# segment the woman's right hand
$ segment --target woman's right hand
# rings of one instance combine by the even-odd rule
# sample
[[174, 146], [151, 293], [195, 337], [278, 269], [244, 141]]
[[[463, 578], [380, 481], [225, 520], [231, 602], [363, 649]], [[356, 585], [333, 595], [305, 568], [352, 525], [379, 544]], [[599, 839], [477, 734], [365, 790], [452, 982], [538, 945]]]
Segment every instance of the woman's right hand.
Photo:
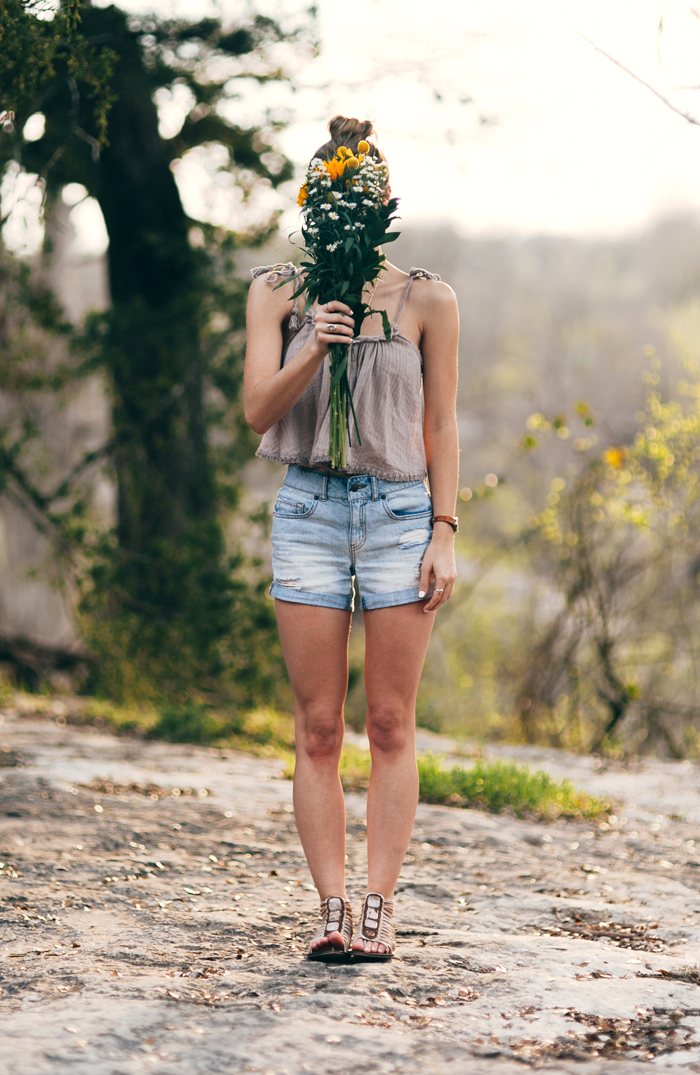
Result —
[[351, 308], [340, 301], [332, 300], [319, 307], [314, 314], [315, 340], [325, 353], [331, 344], [349, 344], [353, 338], [354, 322]]

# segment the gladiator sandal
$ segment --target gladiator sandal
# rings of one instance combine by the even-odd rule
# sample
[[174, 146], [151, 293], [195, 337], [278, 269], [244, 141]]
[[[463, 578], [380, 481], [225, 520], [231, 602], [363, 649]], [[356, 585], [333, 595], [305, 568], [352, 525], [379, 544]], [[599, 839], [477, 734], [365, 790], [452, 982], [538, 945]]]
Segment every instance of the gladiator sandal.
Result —
[[375, 962], [391, 960], [396, 946], [396, 933], [391, 921], [393, 915], [394, 903], [393, 899], [385, 899], [380, 893], [370, 892], [363, 898], [361, 915], [358, 928], [353, 938], [353, 944], [359, 940], [365, 943], [375, 941], [384, 945], [388, 950], [384, 952], [374, 952], [360, 951], [352, 949], [351, 953], [354, 961], [364, 961]]
[[[352, 912], [349, 900], [343, 897], [336, 896], [328, 898], [320, 902], [320, 910], [321, 922], [310, 943], [306, 958], [313, 961], [334, 962], [344, 962], [348, 960], [352, 929]], [[327, 946], [316, 949], [311, 948], [312, 943], [327, 937], [331, 932], [339, 932], [343, 940], [343, 948], [333, 948], [329, 941]]]

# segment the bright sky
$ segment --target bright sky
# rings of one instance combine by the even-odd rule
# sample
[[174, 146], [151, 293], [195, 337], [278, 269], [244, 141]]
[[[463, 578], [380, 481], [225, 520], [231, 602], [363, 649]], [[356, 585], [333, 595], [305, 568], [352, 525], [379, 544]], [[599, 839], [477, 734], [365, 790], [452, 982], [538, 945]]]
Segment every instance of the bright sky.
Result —
[[[700, 84], [700, 20], [680, 0], [548, 0], [355, 0], [351, 7], [332, 0], [320, 0], [322, 52], [306, 79], [330, 82], [322, 108], [373, 116], [391, 164], [394, 191], [401, 194], [403, 219], [454, 218], [467, 231], [610, 233], [637, 227], [658, 214], [700, 205], [700, 129], [675, 115], [642, 86], [594, 50], [579, 34], [586, 36], [666, 94], [685, 84]], [[350, 93], [337, 86], [337, 76], [359, 56], [366, 56], [359, 69], [377, 79]], [[284, 140], [291, 152], [300, 141], [311, 147], [320, 140], [318, 125], [297, 123]], [[700, 92], [675, 92], [673, 101], [700, 114]], [[442, 104], [433, 98], [431, 87], [444, 91]], [[458, 97], [473, 97], [474, 105], [459, 105]], [[661, 16], [665, 31], [657, 33]]]
[[[391, 166], [393, 191], [400, 196], [403, 225], [428, 220], [453, 220], [464, 233], [523, 233], [614, 234], [638, 228], [659, 215], [689, 208], [700, 212], [700, 127], [686, 122], [582, 39], [589, 38], [683, 108], [700, 115], [700, 90], [681, 88], [700, 84], [700, 19], [683, 0], [428, 0], [355, 0], [351, 6], [334, 0], [318, 0], [321, 55], [298, 66], [297, 75], [302, 87], [295, 95], [280, 87], [256, 88], [230, 107], [233, 119], [253, 122], [265, 107], [287, 111], [293, 121], [281, 138], [283, 149], [303, 167], [314, 149], [325, 140], [325, 122], [336, 112], [373, 118]], [[205, 152], [199, 151], [176, 172], [187, 211], [236, 226], [242, 213], [227, 182], [212, 186]], [[292, 21], [307, 0], [218, 0], [123, 0], [121, 6], [131, 11], [199, 16], [216, 12], [233, 21], [251, 7]], [[95, 208], [83, 203], [74, 210], [83, 248], [98, 248], [101, 242]], [[295, 182], [266, 203], [288, 206], [283, 223], [290, 228], [296, 223]], [[163, 108], [163, 121], [177, 124], [177, 101]]]

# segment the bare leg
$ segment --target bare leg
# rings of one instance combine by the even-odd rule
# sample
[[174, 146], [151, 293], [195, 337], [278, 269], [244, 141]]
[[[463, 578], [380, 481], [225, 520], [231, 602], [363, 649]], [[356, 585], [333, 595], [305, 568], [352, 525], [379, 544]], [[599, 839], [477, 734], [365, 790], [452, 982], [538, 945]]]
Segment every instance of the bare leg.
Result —
[[[422, 601], [400, 606], [366, 611], [364, 617], [366, 639], [365, 678], [368, 699], [367, 728], [372, 756], [372, 772], [368, 794], [367, 825], [369, 871], [368, 889], [391, 899], [411, 835], [418, 798], [418, 777], [415, 755], [415, 702], [426, 651], [435, 614], [424, 614]], [[368, 942], [364, 949], [369, 952], [383, 952], [386, 946], [375, 942]], [[356, 942], [354, 949], [363, 950], [363, 942]]]
[[[295, 698], [296, 726], [296, 760], [294, 780], [294, 805], [297, 828], [314, 883], [322, 900], [328, 896], [345, 896], [345, 804], [338, 771], [344, 728], [343, 711], [348, 679], [348, 644], [351, 616], [350, 612], [276, 600], [276, 612], [283, 651]], [[329, 941], [335, 947], [342, 947], [343, 941], [338, 932], [329, 934]], [[328, 942], [320, 941], [315, 947], [322, 947]]]

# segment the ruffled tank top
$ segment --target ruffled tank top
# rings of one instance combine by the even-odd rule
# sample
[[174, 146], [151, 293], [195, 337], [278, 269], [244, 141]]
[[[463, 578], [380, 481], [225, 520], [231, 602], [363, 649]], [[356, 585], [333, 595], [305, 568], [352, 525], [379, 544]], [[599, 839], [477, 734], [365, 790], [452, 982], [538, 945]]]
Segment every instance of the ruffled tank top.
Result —
[[[348, 367], [348, 377], [361, 438], [360, 445], [352, 420], [346, 467], [333, 472], [340, 474], [366, 474], [392, 481], [423, 480], [427, 473], [423, 433], [422, 356], [417, 346], [400, 332], [399, 321], [413, 282], [422, 279], [439, 280], [441, 276], [413, 267], [388, 342], [384, 336], [360, 335], [354, 339], [352, 357]], [[303, 394], [293, 408], [265, 433], [256, 455], [264, 459], [311, 468], [329, 469], [330, 383], [329, 362], [326, 358]], [[290, 361], [302, 348], [314, 333], [313, 310], [300, 319], [297, 300], [290, 317], [289, 330], [292, 334], [283, 348], [281, 366]], [[271, 285], [286, 277], [292, 278], [299, 273], [295, 265], [289, 264], [259, 267], [252, 270], [253, 278], [264, 274]]]

